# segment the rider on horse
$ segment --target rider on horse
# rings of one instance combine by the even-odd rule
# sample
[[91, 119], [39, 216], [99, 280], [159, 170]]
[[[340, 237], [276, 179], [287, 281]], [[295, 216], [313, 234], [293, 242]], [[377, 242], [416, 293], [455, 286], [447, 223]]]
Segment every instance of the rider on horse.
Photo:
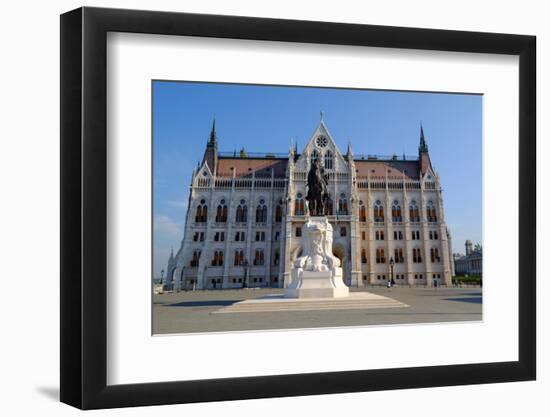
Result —
[[322, 216], [326, 214], [325, 211], [326, 204], [329, 198], [328, 189], [328, 175], [324, 173], [324, 169], [321, 164], [318, 157], [312, 165], [308, 174], [308, 179], [307, 183], [308, 187], [308, 191], [306, 197], [308, 204], [309, 214], [312, 216]]

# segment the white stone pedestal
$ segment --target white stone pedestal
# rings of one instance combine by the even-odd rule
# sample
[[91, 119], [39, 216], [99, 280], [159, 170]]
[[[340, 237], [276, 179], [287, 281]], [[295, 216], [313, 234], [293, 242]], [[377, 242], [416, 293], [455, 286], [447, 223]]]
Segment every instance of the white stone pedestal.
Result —
[[305, 229], [303, 255], [295, 261], [291, 273], [292, 282], [285, 292], [285, 298], [336, 298], [349, 296], [349, 288], [343, 283], [342, 270], [339, 259], [332, 254], [332, 227], [326, 217], [313, 217], [306, 222]]
[[340, 271], [334, 271], [336, 274], [332, 276], [333, 271], [315, 272], [313, 271], [302, 271], [300, 275], [285, 291], [285, 298], [324, 298], [349, 297], [349, 288], [343, 283], [342, 276], [342, 272], [341, 268], [334, 268]]

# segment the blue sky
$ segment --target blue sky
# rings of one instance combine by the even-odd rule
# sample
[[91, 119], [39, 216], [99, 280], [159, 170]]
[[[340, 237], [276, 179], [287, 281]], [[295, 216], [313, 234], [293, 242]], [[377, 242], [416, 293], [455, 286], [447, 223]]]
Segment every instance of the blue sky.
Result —
[[154, 155], [153, 194], [153, 265], [155, 277], [164, 268], [172, 246], [176, 252], [182, 239], [192, 170], [202, 158], [214, 116], [217, 127], [219, 150], [231, 152], [244, 148], [250, 152], [287, 152], [291, 138], [297, 140], [300, 153], [318, 124], [322, 109], [326, 124], [341, 151], [345, 153], [350, 140], [355, 154], [417, 155], [420, 122], [422, 123], [434, 169], [440, 174], [443, 188], [446, 220], [452, 234], [455, 252], [463, 252], [464, 240], [469, 239], [476, 243], [482, 240], [482, 96], [474, 95], [315, 88], [155, 81], [153, 85], [153, 149]]

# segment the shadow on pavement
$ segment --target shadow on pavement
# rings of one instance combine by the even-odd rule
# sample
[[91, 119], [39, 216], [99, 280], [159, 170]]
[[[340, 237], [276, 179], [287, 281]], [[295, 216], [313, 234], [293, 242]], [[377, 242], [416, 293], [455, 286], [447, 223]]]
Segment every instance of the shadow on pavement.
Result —
[[482, 297], [461, 297], [459, 298], [445, 298], [444, 300], [450, 301], [454, 301], [470, 303], [478, 304], [482, 304]]
[[204, 301], [185, 301], [171, 304], [167, 304], [166, 307], [203, 307], [228, 306], [243, 300], [206, 300]]

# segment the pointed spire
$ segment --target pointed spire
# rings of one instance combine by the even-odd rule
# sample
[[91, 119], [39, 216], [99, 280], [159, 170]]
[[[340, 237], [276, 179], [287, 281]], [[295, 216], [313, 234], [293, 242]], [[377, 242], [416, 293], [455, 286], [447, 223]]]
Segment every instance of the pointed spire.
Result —
[[320, 122], [323, 122], [324, 120], [324, 112], [321, 108], [320, 113]]
[[431, 168], [431, 163], [428, 151], [428, 147], [425, 140], [423, 128], [422, 123], [420, 126], [420, 137], [419, 152], [419, 156], [420, 170], [423, 175]]
[[209, 144], [213, 145], [218, 143], [217, 142], [216, 127], [216, 121], [214, 117], [212, 127], [209, 140]]
[[428, 151], [428, 147], [425, 140], [423, 128], [422, 122], [420, 125], [420, 136], [419, 153], [427, 153]]
[[216, 121], [214, 117], [212, 127], [203, 158], [203, 162], [207, 164], [210, 170], [214, 175], [216, 174], [218, 158], [218, 149], [216, 129]]

